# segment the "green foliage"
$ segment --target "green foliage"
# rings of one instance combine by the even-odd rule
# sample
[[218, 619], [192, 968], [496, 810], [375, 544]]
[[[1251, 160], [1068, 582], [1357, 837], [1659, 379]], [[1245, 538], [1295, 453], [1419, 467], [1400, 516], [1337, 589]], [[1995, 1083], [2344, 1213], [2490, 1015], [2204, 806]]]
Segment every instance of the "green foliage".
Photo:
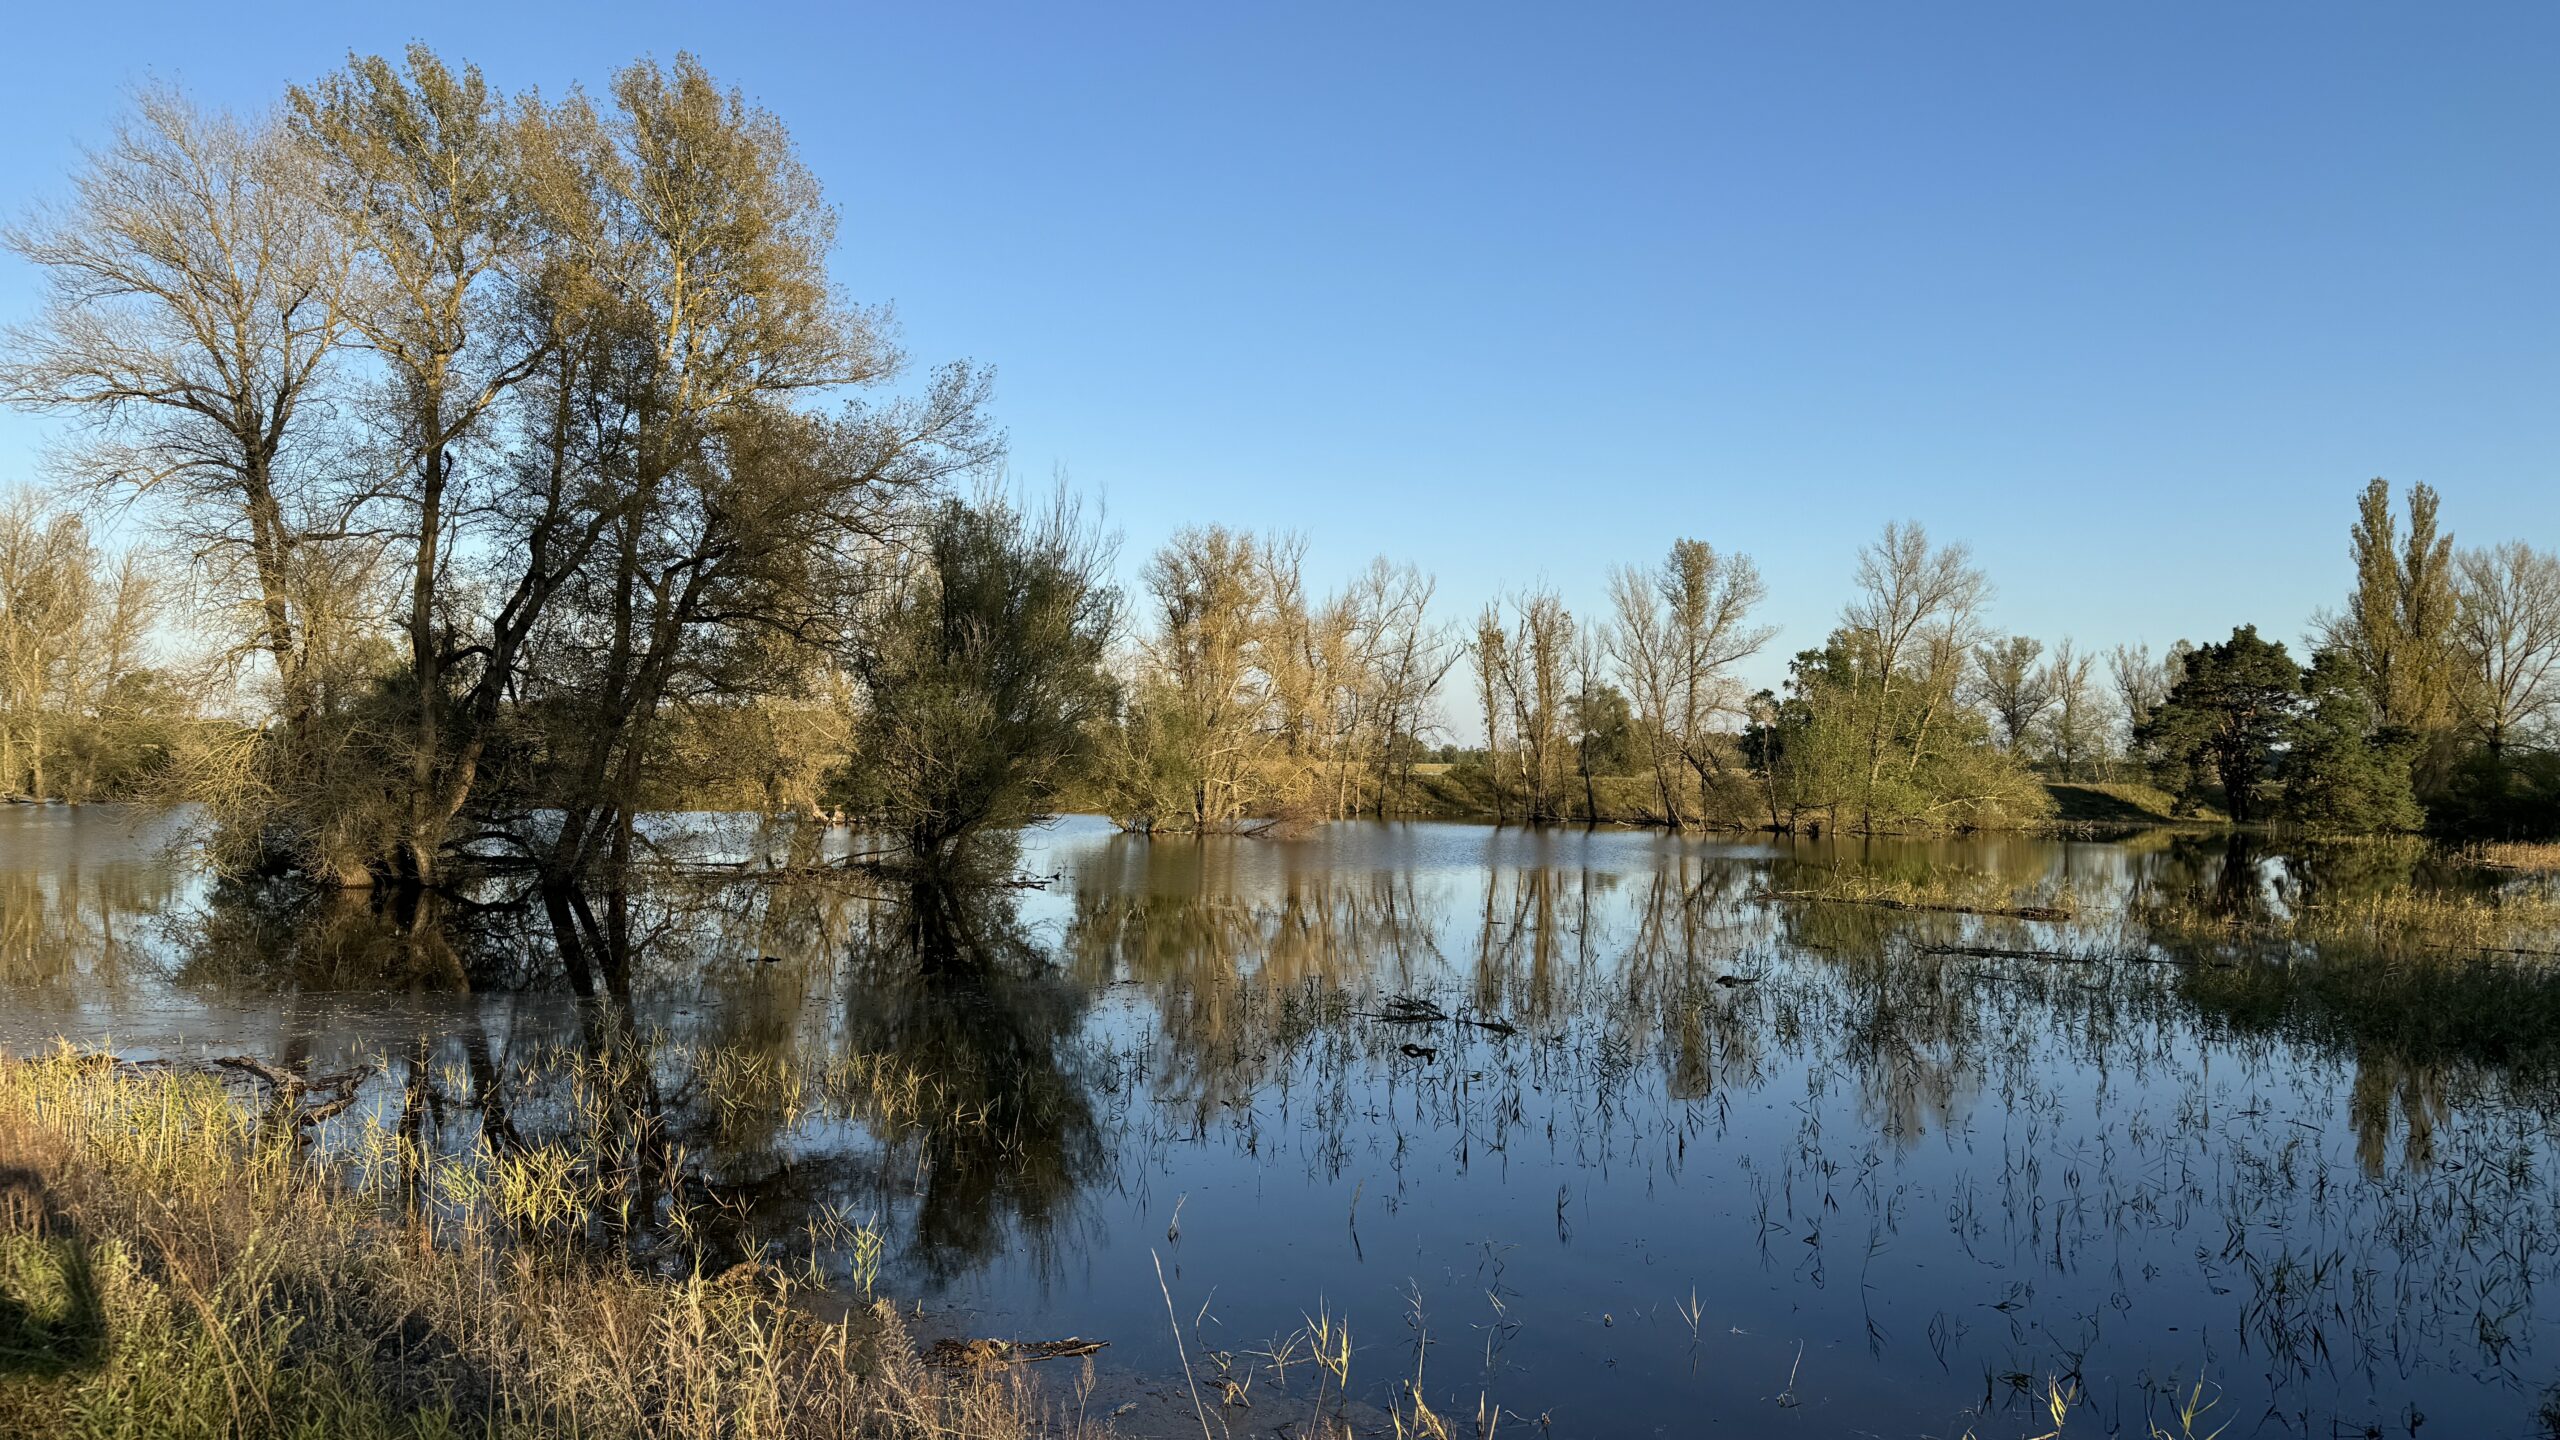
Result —
[[2286, 817], [2311, 825], [2370, 834], [2415, 831], [2425, 819], [2411, 790], [2410, 766], [2421, 742], [2404, 728], [2376, 728], [2372, 707], [2349, 659], [2334, 651], [2322, 651], [2304, 679], [2304, 704], [2291, 724], [2282, 764]]
[[2368, 833], [2406, 832], [2420, 828], [2426, 818], [2412, 790], [2412, 766], [2424, 742], [2408, 729], [2380, 724], [2359, 660], [2342, 650], [2323, 649], [2308, 672], [2294, 663], [2281, 643], [2264, 641], [2253, 626], [2242, 626], [2225, 642], [2190, 649], [2166, 699], [2137, 730], [2137, 740], [2163, 785], [2176, 792], [2182, 807], [2193, 808], [2217, 791], [2232, 819], [2243, 822], [2280, 818], [2326, 829]]
[[2432, 828], [2454, 834], [2521, 840], [2560, 838], [2560, 751], [2483, 747], [2462, 756], [2442, 790], [2428, 797], [2428, 820]]
[[2230, 817], [2243, 823], [2266, 818], [2259, 787], [2276, 776], [2279, 751], [2302, 704], [2302, 673], [2280, 643], [2262, 640], [2253, 625], [2238, 627], [2228, 641], [2197, 647], [2184, 657], [2182, 671], [2163, 702], [2136, 731], [2137, 744], [2147, 753], [2161, 782], [2190, 807], [2203, 800], [2209, 788], [2218, 787]]
[[2453, 633], [2457, 614], [2451, 535], [2438, 534], [2438, 495], [2426, 484], [2411, 485], [2405, 498], [2409, 524], [2405, 539], [2400, 535], [2387, 482], [2377, 476], [2359, 496], [2358, 518], [2349, 535], [2357, 582], [2345, 612], [2328, 623], [2327, 648], [2340, 652], [2340, 663], [2366, 693], [2376, 724], [2426, 735], [2451, 725], [2458, 677]]
[[2348, 659], [2334, 651], [2322, 651], [2305, 678], [2305, 703], [2291, 728], [2283, 764], [2287, 817], [2310, 825], [2370, 834], [2415, 831], [2425, 818], [2411, 790], [2411, 764], [2422, 742], [2404, 728], [2376, 728], [2372, 707]]
[[927, 528], [924, 562], [896, 589], [856, 667], [866, 690], [848, 783], [857, 808], [901, 835], [918, 858], [941, 859], [962, 839], [985, 828], [1021, 825], [1048, 810], [1093, 756], [1097, 730], [1111, 717], [1117, 691], [1103, 664], [1116, 616], [1118, 593], [1104, 582], [1103, 555], [1064, 502], [1039, 519], [996, 501], [974, 508], [954, 501], [937, 508]]
[[1773, 822], [1791, 828], [1836, 824], [1878, 831], [1991, 828], [2035, 821], [2051, 813], [2054, 801], [2020, 756], [1995, 744], [1990, 720], [1980, 712], [1950, 702], [1948, 687], [1915, 667], [1897, 672], [1895, 683], [1886, 683], [1876, 649], [1845, 629], [1820, 650], [1801, 652], [1793, 662], [1785, 699], [1770, 698], [1765, 725], [1756, 727], [1747, 752], [1763, 768]]
[[1626, 694], [1613, 685], [1602, 683], [1573, 695], [1567, 705], [1579, 772], [1597, 777], [1631, 774], [1640, 764], [1639, 742], [1633, 713]]
[[1124, 712], [1105, 738], [1097, 790], [1098, 805], [1126, 828], [1142, 833], [1185, 828], [1210, 828], [1211, 795], [1235, 793], [1215, 767], [1222, 753], [1209, 743], [1208, 726], [1199, 708], [1185, 703], [1180, 687], [1155, 674], [1145, 674], [1131, 686]]

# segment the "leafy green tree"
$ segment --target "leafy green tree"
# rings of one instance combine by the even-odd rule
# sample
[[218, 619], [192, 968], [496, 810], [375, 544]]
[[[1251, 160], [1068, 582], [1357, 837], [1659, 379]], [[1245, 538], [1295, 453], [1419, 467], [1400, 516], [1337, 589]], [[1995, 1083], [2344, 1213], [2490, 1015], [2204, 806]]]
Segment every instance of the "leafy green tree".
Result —
[[1928, 698], [1944, 692], [1924, 672], [1890, 685], [1873, 673], [1883, 660], [1870, 635], [1843, 628], [1822, 649], [1798, 653], [1782, 700], [1762, 707], [1760, 718], [1746, 734], [1745, 754], [1763, 767], [1774, 825], [1801, 829], [1834, 822], [1870, 832], [1995, 827], [2048, 814], [2051, 800], [2020, 758], [1995, 744], [1990, 719], [1972, 707], [1932, 705]]
[[2236, 628], [2228, 641], [2196, 647], [2184, 656], [2181, 674], [2159, 706], [2137, 728], [2137, 742], [2149, 754], [2159, 779], [2190, 806], [2202, 800], [2209, 785], [2219, 785], [2230, 818], [2244, 823], [2262, 817], [2258, 788], [2276, 775], [2279, 753], [2302, 702], [2303, 674], [2280, 642], [2267, 642], [2252, 625]]
[[2433, 828], [2466, 835], [2526, 840], [2560, 837], [2560, 751], [2546, 750], [2493, 752], [2483, 747], [2463, 756], [2444, 791], [2429, 799], [2429, 821]]
[[1614, 776], [1633, 773], [1640, 764], [1633, 712], [1627, 696], [1613, 684], [1599, 683], [1574, 694], [1568, 703], [1578, 760], [1582, 769], [1589, 774]]
[[918, 862], [938, 864], [969, 836], [988, 828], [1021, 825], [1047, 812], [1092, 756], [1097, 730], [1112, 715], [1117, 693], [1103, 665], [1117, 617], [1118, 593], [1105, 582], [1108, 555], [1063, 498], [1043, 515], [1030, 516], [1003, 502], [940, 505], [929, 522], [925, 557], [887, 602], [877, 636], [856, 665], [867, 694], [856, 732], [852, 785], [860, 809], [900, 833]]
[[2290, 727], [2282, 762], [2286, 816], [2307, 824], [2364, 833], [2414, 831], [2425, 818], [2411, 790], [2410, 763], [2421, 741], [2405, 728], [2379, 726], [2351, 658], [2324, 649], [2304, 678], [2305, 702]]

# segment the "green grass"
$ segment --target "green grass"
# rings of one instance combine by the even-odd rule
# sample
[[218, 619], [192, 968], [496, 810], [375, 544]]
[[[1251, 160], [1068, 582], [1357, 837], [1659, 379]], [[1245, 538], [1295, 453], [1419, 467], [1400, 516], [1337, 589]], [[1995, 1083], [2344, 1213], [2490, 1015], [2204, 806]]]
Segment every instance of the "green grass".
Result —
[[[1390, 811], [1408, 817], [1493, 820], [1497, 812], [1492, 786], [1483, 765], [1470, 763], [1437, 767], [1417, 767], [1412, 788]], [[1573, 823], [1593, 819], [1600, 823], [1644, 825], [1662, 824], [1662, 811], [1655, 783], [1650, 775], [1594, 776], [1588, 802], [1581, 777], [1568, 774], [1556, 795]], [[1721, 828], [1747, 827], [1764, 822], [1765, 816], [1709, 816], [1711, 824]], [[1510, 819], [1519, 820], [1524, 801], [1514, 780], [1504, 808]]]
[[2054, 822], [2068, 824], [2117, 823], [2125, 824], [2218, 823], [2226, 818], [2210, 808], [2182, 814], [2173, 796], [2155, 786], [2133, 782], [2047, 782], [2046, 788], [2055, 803]]

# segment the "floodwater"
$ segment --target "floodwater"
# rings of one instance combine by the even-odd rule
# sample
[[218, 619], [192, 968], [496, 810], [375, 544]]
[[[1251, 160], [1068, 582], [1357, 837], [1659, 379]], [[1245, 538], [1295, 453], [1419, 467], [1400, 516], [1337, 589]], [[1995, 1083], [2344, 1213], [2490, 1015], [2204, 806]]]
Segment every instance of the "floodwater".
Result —
[[[2474, 872], [2418, 845], [2303, 845], [2195, 832], [2085, 841], [1763, 842], [1435, 824], [1336, 824], [1301, 840], [1143, 841], [1075, 817], [1025, 836], [1010, 885], [923, 911], [909, 896], [770, 873], [774, 835], [741, 818], [670, 821], [699, 857], [737, 859], [635, 902], [635, 953], [604, 999], [572, 995], [540, 917], [497, 884], [434, 913], [213, 882], [168, 848], [177, 817], [108, 808], [0, 809], [0, 1048], [109, 1043], [123, 1054], [377, 1064], [379, 1104], [411, 1107], [440, 1147], [575, 1141], [583, 1110], [556, 1095], [579, 1055], [616, 1045], [643, 1057], [650, 1123], [713, 1226], [686, 1231], [718, 1258], [808, 1245], [846, 1296], [867, 1278], [844, 1225], [879, 1234], [877, 1292], [922, 1306], [925, 1334], [1109, 1340], [1080, 1403], [1072, 1363], [1047, 1365], [1062, 1401], [1144, 1433], [1213, 1432], [1303, 1434], [1315, 1320], [1348, 1328], [1354, 1427], [1419, 1393], [1463, 1434], [1498, 1407], [1502, 1434], [2038, 1436], [2058, 1387], [2073, 1435], [2180, 1433], [2179, 1409], [2206, 1403], [2194, 1435], [2544, 1436], [2560, 1425], [2559, 991], [2545, 935], [2307, 939], [2287, 923], [2415, 890], [2483, 903], [2546, 883]], [[1889, 908], [1803, 897], [1935, 876], [2070, 908], [2067, 922]], [[883, 1098], [888, 1073], [923, 1078], [925, 1100]]]

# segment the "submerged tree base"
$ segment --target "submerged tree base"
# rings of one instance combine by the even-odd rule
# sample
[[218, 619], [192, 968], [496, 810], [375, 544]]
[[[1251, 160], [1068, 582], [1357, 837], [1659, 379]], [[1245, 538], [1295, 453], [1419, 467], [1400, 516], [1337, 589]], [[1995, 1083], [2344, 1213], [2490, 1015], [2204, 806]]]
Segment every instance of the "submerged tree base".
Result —
[[[1073, 1430], [1049, 1420], [1020, 1376], [931, 1370], [887, 1303], [826, 1323], [795, 1302], [795, 1281], [771, 1265], [664, 1279], [608, 1251], [542, 1237], [442, 1195], [409, 1211], [327, 1178], [302, 1152], [301, 1125], [267, 1122], [210, 1077], [141, 1069], [70, 1051], [38, 1061], [0, 1060], [0, 1434], [114, 1438], [288, 1435], [343, 1437], [657, 1437], [1012, 1436]], [[358, 1121], [378, 1147], [400, 1143], [372, 1121]]]

